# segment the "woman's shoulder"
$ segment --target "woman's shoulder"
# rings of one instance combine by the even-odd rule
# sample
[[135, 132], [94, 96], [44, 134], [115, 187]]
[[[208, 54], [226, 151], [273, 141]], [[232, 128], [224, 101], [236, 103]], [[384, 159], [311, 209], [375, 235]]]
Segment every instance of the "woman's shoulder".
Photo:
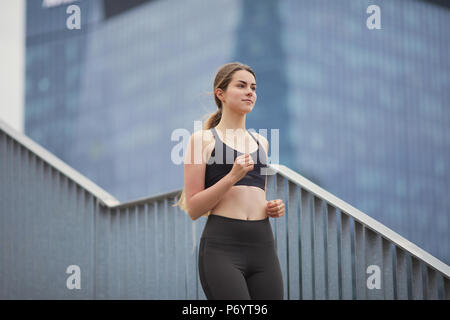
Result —
[[213, 140], [213, 135], [210, 129], [201, 129], [203, 130], [199, 130], [195, 131], [192, 135], [192, 138], [196, 140], [200, 140], [204, 142], [210, 142], [212, 138]]
[[[213, 136], [209, 130], [198, 130], [191, 134], [188, 144], [188, 151], [186, 157], [191, 162], [189, 163], [193, 163], [194, 159], [203, 159], [202, 163], [206, 163], [207, 158], [204, 157], [210, 155], [214, 147], [214, 140]], [[198, 156], [194, 156], [195, 153]]]
[[196, 143], [201, 143], [203, 149], [207, 148], [208, 149], [214, 146], [214, 141], [215, 143], [214, 137], [210, 129], [201, 129], [203, 130], [198, 130], [194, 132], [191, 136], [191, 140], [192, 140]]

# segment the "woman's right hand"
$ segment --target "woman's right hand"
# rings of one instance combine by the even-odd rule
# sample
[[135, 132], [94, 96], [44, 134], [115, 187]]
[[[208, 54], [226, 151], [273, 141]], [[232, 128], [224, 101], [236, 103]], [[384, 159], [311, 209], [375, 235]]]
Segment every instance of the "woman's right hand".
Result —
[[247, 153], [236, 157], [236, 158], [234, 163], [232, 169], [229, 174], [232, 178], [234, 182], [233, 184], [237, 182], [243, 178], [249, 171], [253, 170], [254, 166], [254, 162], [251, 156]]

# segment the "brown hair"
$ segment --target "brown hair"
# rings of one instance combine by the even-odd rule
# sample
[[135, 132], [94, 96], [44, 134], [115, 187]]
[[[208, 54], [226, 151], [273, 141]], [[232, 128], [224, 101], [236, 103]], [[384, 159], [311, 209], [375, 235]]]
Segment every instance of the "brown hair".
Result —
[[[245, 70], [249, 72], [256, 78], [254, 71], [247, 65], [237, 62], [231, 62], [233, 63], [228, 63], [220, 67], [217, 72], [214, 82], [213, 90], [214, 98], [216, 104], [218, 108], [214, 113], [210, 114], [206, 114], [202, 119], [209, 117], [206, 121], [203, 126], [203, 130], [207, 130], [217, 126], [221, 120], [222, 112], [222, 103], [220, 99], [219, 100], [215, 93], [218, 88], [219, 88], [225, 91], [232, 79], [234, 73], [240, 70]], [[172, 206], [179, 206], [183, 211], [187, 211], [185, 200], [185, 192], [183, 187], [179, 200]], [[209, 210], [208, 212], [202, 216], [209, 216], [210, 212]]]

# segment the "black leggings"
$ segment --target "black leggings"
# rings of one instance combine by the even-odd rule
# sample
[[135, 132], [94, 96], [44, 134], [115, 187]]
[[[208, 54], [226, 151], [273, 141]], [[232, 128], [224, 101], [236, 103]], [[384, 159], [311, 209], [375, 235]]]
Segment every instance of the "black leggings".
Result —
[[283, 281], [279, 262], [274, 244], [274, 240], [269, 218], [262, 220], [242, 220], [211, 214], [208, 218], [200, 240], [198, 265], [201, 284], [204, 292], [208, 300], [214, 299], [225, 300], [244, 300], [248, 299], [269, 300], [283, 300]]

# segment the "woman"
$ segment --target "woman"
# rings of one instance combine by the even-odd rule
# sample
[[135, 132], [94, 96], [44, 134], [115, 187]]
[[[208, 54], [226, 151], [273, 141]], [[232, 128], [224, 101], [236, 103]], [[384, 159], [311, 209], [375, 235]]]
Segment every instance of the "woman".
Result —
[[186, 154], [184, 171], [185, 187], [178, 203], [195, 220], [205, 214], [208, 218], [200, 241], [198, 263], [200, 280], [207, 299], [283, 299], [283, 284], [280, 266], [275, 247], [269, 216], [274, 218], [284, 216], [284, 203], [280, 199], [266, 201], [266, 191], [267, 180], [261, 169], [266, 166], [269, 146], [267, 139], [258, 134], [252, 134], [245, 129], [246, 114], [251, 112], [256, 101], [256, 75], [249, 66], [239, 63], [229, 63], [222, 66], [218, 71], [214, 81], [214, 95], [218, 110], [209, 117], [203, 130], [195, 132], [190, 138]]

